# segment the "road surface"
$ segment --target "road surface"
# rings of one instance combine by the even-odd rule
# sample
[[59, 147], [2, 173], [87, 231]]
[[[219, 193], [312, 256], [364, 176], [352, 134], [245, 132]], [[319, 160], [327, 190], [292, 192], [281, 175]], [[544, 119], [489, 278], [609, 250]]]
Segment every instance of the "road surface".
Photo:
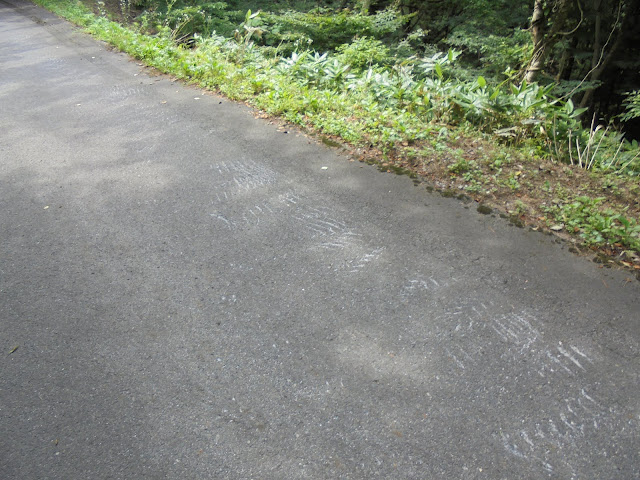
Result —
[[381, 173], [303, 135], [256, 118], [249, 108], [156, 75], [24, 0], [0, 0], [0, 478], [7, 479], [592, 479], [640, 479], [640, 283], [625, 272], [603, 269], [586, 258], [575, 257], [549, 236], [515, 227], [494, 215], [480, 215], [473, 205], [435, 195], [405, 177]]

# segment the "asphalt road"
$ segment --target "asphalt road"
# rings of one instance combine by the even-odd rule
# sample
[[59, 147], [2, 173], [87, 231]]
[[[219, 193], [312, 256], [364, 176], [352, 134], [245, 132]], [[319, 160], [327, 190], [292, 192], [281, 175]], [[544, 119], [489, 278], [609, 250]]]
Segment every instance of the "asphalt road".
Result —
[[405, 177], [377, 172], [291, 129], [286, 133], [243, 106], [145, 72], [139, 65], [23, 0], [0, 0], [0, 479], [609, 479], [640, 479], [640, 283], [624, 272], [603, 269], [586, 258], [575, 257], [551, 237], [515, 227], [496, 216], [478, 214], [474, 206], [433, 194]]

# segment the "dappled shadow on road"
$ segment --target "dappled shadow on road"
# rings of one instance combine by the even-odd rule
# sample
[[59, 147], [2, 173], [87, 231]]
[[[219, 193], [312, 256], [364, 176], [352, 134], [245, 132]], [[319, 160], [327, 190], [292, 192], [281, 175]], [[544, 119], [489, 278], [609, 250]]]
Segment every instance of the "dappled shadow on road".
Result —
[[[2, 264], [0, 287], [6, 339], [21, 346], [2, 367], [2, 377], [13, 393], [7, 404], [14, 441], [46, 458], [67, 458], [52, 466], [11, 456], [11, 468], [27, 477], [42, 473], [93, 477], [104, 467], [116, 477], [273, 478], [503, 478], [527, 471], [529, 478], [564, 477], [633, 468], [631, 451], [637, 431], [636, 400], [628, 393], [636, 384], [634, 364], [638, 350], [637, 333], [624, 304], [625, 292], [601, 290], [602, 276], [590, 264], [568, 256], [545, 237], [518, 230], [456, 202], [410, 188], [410, 181], [349, 164], [295, 134], [276, 136], [272, 127], [252, 119], [246, 110], [139, 72], [133, 64], [104, 57], [105, 52], [28, 45], [5, 62], [0, 92], [11, 96], [0, 121], [3, 162], [0, 172], [0, 239], [9, 259]], [[613, 357], [624, 370], [608, 377]], [[558, 289], [567, 277], [574, 283], [567, 291]]]

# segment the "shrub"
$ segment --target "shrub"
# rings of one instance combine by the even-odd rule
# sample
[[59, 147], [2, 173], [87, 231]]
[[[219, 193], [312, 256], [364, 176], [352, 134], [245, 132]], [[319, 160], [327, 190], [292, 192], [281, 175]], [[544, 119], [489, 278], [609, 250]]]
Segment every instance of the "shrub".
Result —
[[390, 50], [378, 39], [366, 37], [357, 38], [352, 42], [338, 46], [336, 50], [338, 54], [337, 58], [342, 62], [349, 65], [354, 69], [361, 70], [372, 67], [372, 65], [387, 65], [393, 62], [390, 56]]
[[263, 19], [267, 31], [264, 42], [268, 45], [279, 45], [286, 43], [290, 45], [296, 41], [300, 44], [306, 43], [319, 52], [334, 51], [338, 46], [350, 43], [355, 37], [369, 37], [378, 40], [392, 36], [399, 37], [401, 26], [407, 22], [409, 16], [400, 14], [394, 9], [389, 8], [374, 15], [353, 14], [345, 10], [338, 11], [319, 8], [306, 13], [295, 11], [288, 11], [281, 14], [263, 13]]

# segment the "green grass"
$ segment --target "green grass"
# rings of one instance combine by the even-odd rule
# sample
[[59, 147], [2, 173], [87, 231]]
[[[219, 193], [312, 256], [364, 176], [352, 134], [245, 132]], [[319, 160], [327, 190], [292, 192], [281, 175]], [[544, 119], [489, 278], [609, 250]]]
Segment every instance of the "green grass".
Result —
[[[256, 30], [247, 27], [233, 39], [215, 35], [196, 39], [196, 49], [176, 44], [175, 31], [158, 25], [154, 35], [144, 34], [138, 26], [127, 27], [91, 13], [82, 3], [72, 0], [34, 0], [40, 5], [85, 28], [88, 32], [160, 71], [253, 105], [257, 108], [330, 137], [338, 137], [355, 149], [364, 149], [366, 158], [411, 169], [421, 175], [432, 178], [445, 189], [455, 187], [495, 203], [497, 207], [530, 220], [551, 223], [591, 246], [614, 247], [618, 250], [640, 252], [638, 214], [625, 209], [635, 196], [630, 193], [640, 173], [640, 162], [631, 146], [625, 146], [614, 160], [604, 154], [617, 146], [616, 141], [606, 137], [597, 151], [594, 147], [588, 153], [591, 165], [590, 175], [577, 165], [564, 170], [553, 167], [558, 160], [569, 160], [569, 138], [582, 138], [582, 145], [595, 144], [596, 139], [580, 134], [576, 108], [571, 104], [550, 104], [548, 89], [532, 85], [490, 87], [482, 76], [471, 82], [461, 83], [448, 77], [447, 69], [455, 60], [457, 53], [439, 54], [403, 65], [367, 64], [367, 57], [383, 59], [385, 51], [379, 42], [361, 40], [333, 55], [306, 51], [280, 56], [277, 50], [256, 46]], [[605, 170], [608, 161], [617, 173], [618, 201], [601, 202], [597, 186], [603, 176], [594, 172]], [[577, 179], [591, 184], [589, 191], [576, 192], [562, 204], [549, 201], [567, 180], [577, 184]], [[544, 165], [555, 171], [553, 176], [539, 174]], [[252, 21], [247, 14], [245, 26]], [[611, 186], [607, 192], [615, 196]]]

